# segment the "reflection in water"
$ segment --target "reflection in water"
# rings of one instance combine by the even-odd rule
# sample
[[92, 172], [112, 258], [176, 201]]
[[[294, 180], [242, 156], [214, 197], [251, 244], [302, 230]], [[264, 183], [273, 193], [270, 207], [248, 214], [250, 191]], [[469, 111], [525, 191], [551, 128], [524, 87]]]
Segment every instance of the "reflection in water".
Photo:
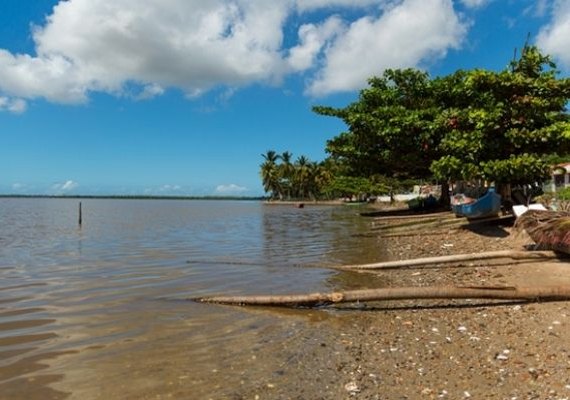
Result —
[[354, 210], [348, 208], [267, 206], [257, 202], [97, 200], [83, 200], [83, 227], [77, 227], [77, 201], [69, 199], [0, 199], [0, 399], [48, 399], [149, 398], [167, 394], [197, 399], [215, 392], [220, 399], [231, 395], [243, 382], [273, 371], [281, 375], [287, 361], [274, 365], [255, 363], [266, 354], [281, 354], [286, 361], [287, 344], [311, 325], [331, 317], [325, 312], [249, 310], [192, 303], [184, 299], [210, 294], [299, 292], [352, 287], [354, 279], [350, 274], [315, 268], [299, 268], [304, 265], [324, 265], [374, 261], [381, 258], [382, 250], [375, 238], [356, 238], [355, 234], [368, 229], [367, 222], [356, 217]]

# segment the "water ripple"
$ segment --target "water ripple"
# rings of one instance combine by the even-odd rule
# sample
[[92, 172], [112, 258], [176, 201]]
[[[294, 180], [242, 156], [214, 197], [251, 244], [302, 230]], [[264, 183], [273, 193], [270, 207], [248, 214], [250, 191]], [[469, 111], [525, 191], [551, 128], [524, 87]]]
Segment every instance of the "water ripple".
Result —
[[83, 227], [77, 227], [77, 201], [69, 199], [0, 199], [0, 392], [9, 394], [11, 399], [76, 397], [83, 399], [113, 397], [113, 389], [131, 381], [129, 398], [140, 398], [148, 387], [159, 387], [168, 379], [187, 376], [196, 382], [208, 382], [210, 372], [236, 357], [247, 357], [253, 343], [273, 340], [275, 316], [182, 301], [186, 298], [220, 293], [231, 294], [281, 293], [315, 291], [341, 287], [344, 283], [338, 272], [316, 268], [298, 268], [304, 265], [324, 265], [372, 261], [381, 258], [382, 248], [374, 238], [355, 238], [355, 234], [368, 230], [369, 226], [348, 209], [323, 207], [270, 207], [257, 202], [201, 202], [179, 201], [83, 200]]

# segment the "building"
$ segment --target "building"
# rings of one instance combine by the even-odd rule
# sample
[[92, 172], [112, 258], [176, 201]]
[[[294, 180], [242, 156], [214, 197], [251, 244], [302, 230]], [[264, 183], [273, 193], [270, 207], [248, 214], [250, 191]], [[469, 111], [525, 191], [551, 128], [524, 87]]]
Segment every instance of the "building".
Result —
[[570, 187], [570, 163], [564, 163], [556, 165], [553, 169], [552, 176], [552, 180], [550, 184], [550, 190], [554, 192], [567, 187]]

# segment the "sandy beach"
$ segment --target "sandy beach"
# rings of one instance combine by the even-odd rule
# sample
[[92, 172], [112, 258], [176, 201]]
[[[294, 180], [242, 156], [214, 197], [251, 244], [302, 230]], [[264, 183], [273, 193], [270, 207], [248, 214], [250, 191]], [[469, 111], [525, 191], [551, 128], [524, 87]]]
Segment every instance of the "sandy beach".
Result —
[[[332, 311], [334, 318], [325, 318], [319, 323], [319, 311], [306, 310], [307, 318], [314, 318], [302, 332], [287, 338], [288, 354], [273, 354], [266, 348], [254, 363], [281, 364], [282, 369], [264, 374], [245, 372], [241, 387], [228, 391], [227, 398], [246, 399], [558, 399], [570, 398], [570, 304], [561, 302], [436, 301], [416, 300], [353, 305]], [[369, 272], [357, 274], [349, 285], [355, 288], [373, 287], [377, 278], [391, 282], [390, 286], [465, 285], [570, 284], [569, 264], [563, 262], [483, 264], [479, 262], [457, 267], [438, 267], [392, 270], [375, 273], [373, 278]], [[506, 225], [483, 225], [475, 229], [437, 229], [430, 235], [411, 235], [388, 238], [390, 257], [396, 259], [508, 249], [521, 249], [532, 241], [523, 235], [512, 234], [512, 226]]]

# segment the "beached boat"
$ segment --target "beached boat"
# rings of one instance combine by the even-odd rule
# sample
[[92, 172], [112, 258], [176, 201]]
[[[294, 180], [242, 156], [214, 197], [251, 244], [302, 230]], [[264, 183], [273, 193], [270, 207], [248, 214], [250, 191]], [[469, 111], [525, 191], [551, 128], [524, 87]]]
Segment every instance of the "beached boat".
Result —
[[463, 196], [456, 196], [452, 201], [452, 211], [458, 216], [470, 219], [484, 218], [498, 215], [501, 208], [501, 196], [497, 194], [493, 188], [489, 188], [486, 194], [477, 199], [473, 199]]

